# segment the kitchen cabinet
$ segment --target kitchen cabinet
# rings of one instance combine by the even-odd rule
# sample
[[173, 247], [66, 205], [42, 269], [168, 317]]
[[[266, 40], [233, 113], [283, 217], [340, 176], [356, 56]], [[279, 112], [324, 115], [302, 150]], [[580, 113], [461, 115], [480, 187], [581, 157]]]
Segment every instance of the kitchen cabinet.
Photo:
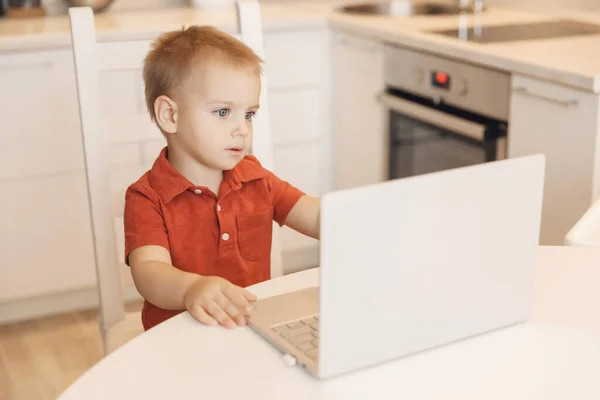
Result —
[[75, 83], [73, 79], [73, 63], [71, 53], [65, 50], [47, 51], [0, 54], [0, 87], [4, 95], [0, 99], [0, 114], [2, 118], [2, 132], [0, 136], [0, 181], [15, 179], [41, 177], [83, 169], [83, 158], [79, 133], [79, 122], [77, 110]]
[[[268, 32], [265, 36], [265, 70], [267, 78], [270, 122], [274, 148], [274, 173], [309, 195], [318, 197], [330, 189], [329, 155], [327, 145], [330, 133], [329, 90], [330, 79], [329, 70], [330, 61], [329, 32], [325, 27], [277, 32]], [[319, 257], [319, 242], [284, 226], [280, 235], [283, 254], [284, 273], [289, 273], [317, 266]]]
[[[0, 54], [0, 86], [6, 95], [0, 98], [0, 114], [3, 124], [0, 136], [0, 219], [4, 228], [0, 234], [0, 304], [27, 297], [51, 295], [69, 289], [77, 290], [95, 284], [95, 273], [91, 264], [92, 250], [81, 145], [71, 52], [64, 50]], [[5, 316], [0, 307], [0, 321]]]
[[66, 290], [78, 289], [95, 284], [95, 272], [91, 264], [93, 258], [84, 170], [49, 176], [6, 181], [0, 182], [0, 196], [2, 205], [0, 213], [3, 228], [0, 234], [0, 251], [1, 256], [0, 281], [0, 303], [26, 297], [35, 297], [47, 295]]
[[508, 139], [508, 157], [514, 157], [542, 153], [546, 155], [546, 169], [543, 210], [540, 241], [542, 245], [562, 245], [566, 234], [591, 204], [598, 192], [598, 123], [599, 101], [598, 95], [515, 74], [512, 79]]
[[337, 190], [372, 184], [387, 180], [388, 150], [388, 141], [386, 133], [387, 116], [384, 107], [378, 102], [377, 97], [384, 89], [383, 47], [380, 43], [342, 33], [336, 33], [333, 39], [332, 95], [334, 116], [331, 149], [333, 169], [333, 188]]

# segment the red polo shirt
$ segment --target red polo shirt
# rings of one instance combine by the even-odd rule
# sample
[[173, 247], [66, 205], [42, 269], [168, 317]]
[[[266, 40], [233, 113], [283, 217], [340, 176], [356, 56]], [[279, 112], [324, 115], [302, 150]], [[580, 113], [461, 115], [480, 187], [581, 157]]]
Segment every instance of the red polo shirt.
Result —
[[[289, 184], [262, 167], [255, 157], [247, 156], [233, 169], [225, 172], [218, 196], [206, 187], [195, 186], [178, 172], [167, 160], [167, 147], [161, 153], [150, 170], [127, 189], [124, 216], [126, 262], [131, 251], [144, 245], [157, 245], [166, 248], [170, 253], [173, 265], [178, 269], [203, 275], [214, 275], [222, 277], [237, 285], [244, 287], [270, 279], [270, 255], [273, 219], [282, 226], [291, 209], [304, 193]], [[181, 312], [161, 309], [145, 300], [142, 314], [143, 328], [148, 329]]]

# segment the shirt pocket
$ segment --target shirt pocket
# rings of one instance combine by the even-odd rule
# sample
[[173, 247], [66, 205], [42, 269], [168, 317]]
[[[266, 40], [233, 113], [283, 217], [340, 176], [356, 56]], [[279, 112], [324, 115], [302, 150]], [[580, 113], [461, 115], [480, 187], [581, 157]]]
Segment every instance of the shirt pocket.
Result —
[[257, 213], [249, 214], [241, 216], [237, 216], [238, 239], [239, 249], [241, 256], [250, 260], [261, 260], [270, 258], [270, 254], [272, 238], [273, 218], [273, 209], [269, 208], [264, 211]]

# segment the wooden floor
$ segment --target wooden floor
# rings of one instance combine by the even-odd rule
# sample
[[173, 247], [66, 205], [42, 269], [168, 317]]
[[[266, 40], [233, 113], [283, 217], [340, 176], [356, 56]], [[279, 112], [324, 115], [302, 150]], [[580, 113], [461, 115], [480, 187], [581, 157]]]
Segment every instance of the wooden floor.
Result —
[[[102, 344], [98, 326], [98, 318], [96, 310], [53, 317], [6, 326], [0, 326], [0, 400], [55, 400], [73, 381], [102, 358]], [[131, 310], [141, 308], [139, 303], [127, 307]]]

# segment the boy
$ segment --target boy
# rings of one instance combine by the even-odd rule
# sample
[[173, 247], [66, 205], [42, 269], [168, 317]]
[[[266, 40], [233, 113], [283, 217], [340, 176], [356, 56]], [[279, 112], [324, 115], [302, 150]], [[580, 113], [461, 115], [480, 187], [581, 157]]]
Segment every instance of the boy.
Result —
[[252, 118], [259, 108], [261, 59], [242, 42], [214, 28], [193, 26], [189, 28], [164, 34], [155, 41], [144, 62], [145, 97], [150, 116], [166, 137], [167, 143], [150, 170], [127, 189], [125, 215], [126, 262], [130, 265], [135, 285], [145, 300], [142, 315], [142, 322], [146, 330], [185, 310], [189, 311], [199, 322], [208, 325], [220, 324], [229, 328], [246, 324], [255, 296], [242, 288], [270, 278], [270, 252], [273, 220], [314, 238], [319, 238], [319, 200], [308, 196], [262, 167], [258, 160], [248, 154], [252, 141]]

